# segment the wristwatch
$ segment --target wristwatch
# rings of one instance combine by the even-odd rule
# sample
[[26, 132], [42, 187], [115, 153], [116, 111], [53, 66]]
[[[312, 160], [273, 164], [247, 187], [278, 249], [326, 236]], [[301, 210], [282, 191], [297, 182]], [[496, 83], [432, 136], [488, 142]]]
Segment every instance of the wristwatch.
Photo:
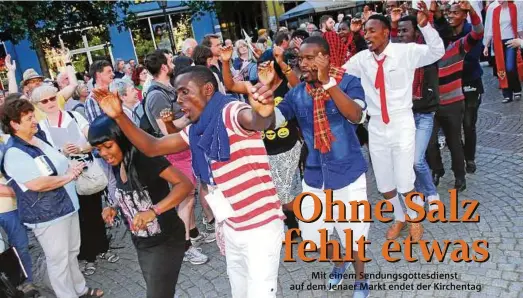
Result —
[[328, 83], [323, 85], [322, 86], [324, 90], [327, 90], [337, 85], [337, 83], [335, 79], [331, 77], [330, 78], [330, 79]]
[[150, 209], [154, 212], [156, 216], [162, 215], [161, 214], [161, 213], [157, 205], [152, 205]]

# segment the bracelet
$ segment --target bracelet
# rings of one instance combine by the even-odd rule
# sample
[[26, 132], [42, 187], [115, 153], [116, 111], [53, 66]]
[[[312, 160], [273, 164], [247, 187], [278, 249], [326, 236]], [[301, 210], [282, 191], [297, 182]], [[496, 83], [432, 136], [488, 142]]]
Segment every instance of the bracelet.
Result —
[[152, 210], [155, 214], [157, 216], [161, 215], [161, 211], [159, 209], [157, 205], [152, 205], [154, 206], [151, 206], [150, 210]]

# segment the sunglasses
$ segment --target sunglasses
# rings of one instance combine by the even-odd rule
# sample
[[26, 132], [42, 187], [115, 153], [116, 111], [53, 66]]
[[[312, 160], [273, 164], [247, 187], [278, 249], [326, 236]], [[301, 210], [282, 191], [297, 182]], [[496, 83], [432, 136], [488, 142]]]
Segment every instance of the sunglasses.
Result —
[[40, 103], [45, 105], [46, 104], [49, 102], [53, 102], [56, 101], [56, 96], [52, 96], [54, 97], [49, 97], [51, 98], [41, 100]]

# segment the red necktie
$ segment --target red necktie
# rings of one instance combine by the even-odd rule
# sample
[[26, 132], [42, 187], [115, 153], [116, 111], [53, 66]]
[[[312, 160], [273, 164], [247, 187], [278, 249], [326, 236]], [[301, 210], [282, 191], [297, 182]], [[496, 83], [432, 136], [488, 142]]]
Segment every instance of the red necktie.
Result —
[[380, 96], [380, 100], [382, 119], [385, 124], [388, 124], [390, 120], [389, 117], [387, 109], [385, 84], [384, 73], [383, 64], [386, 58], [385, 56], [383, 59], [379, 60], [375, 59], [378, 65], [378, 68], [375, 81], [375, 88], [379, 89]]

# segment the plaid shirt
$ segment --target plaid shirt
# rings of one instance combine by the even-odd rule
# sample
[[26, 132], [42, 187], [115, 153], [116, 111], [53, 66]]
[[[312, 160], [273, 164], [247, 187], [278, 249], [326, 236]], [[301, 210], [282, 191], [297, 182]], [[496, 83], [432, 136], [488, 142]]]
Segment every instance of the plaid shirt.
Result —
[[92, 91], [89, 94], [85, 103], [85, 111], [87, 118], [88, 122], [91, 123], [95, 120], [94, 119], [100, 115], [104, 114], [96, 100], [94, 99], [94, 95]]

